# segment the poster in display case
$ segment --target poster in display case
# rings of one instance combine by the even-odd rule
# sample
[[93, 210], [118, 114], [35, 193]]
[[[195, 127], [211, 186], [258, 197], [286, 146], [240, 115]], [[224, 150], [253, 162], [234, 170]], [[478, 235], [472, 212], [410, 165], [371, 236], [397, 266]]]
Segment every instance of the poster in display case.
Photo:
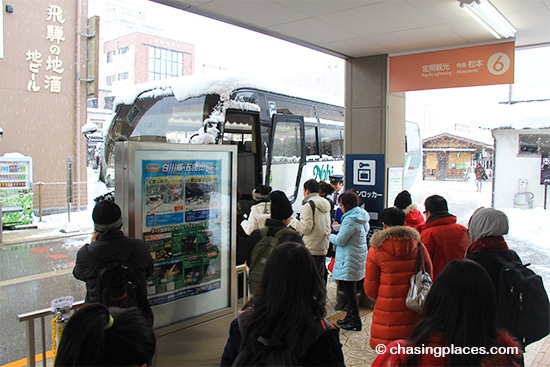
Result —
[[115, 200], [123, 207], [124, 229], [130, 236], [144, 239], [154, 260], [154, 273], [147, 281], [148, 298], [155, 314], [155, 327], [162, 327], [183, 321], [194, 322], [205, 321], [221, 312], [234, 313], [235, 302], [232, 298], [232, 285], [235, 281], [234, 265], [235, 223], [236, 186], [235, 181], [237, 147], [214, 145], [184, 145], [163, 143], [121, 142], [116, 145], [115, 190]]

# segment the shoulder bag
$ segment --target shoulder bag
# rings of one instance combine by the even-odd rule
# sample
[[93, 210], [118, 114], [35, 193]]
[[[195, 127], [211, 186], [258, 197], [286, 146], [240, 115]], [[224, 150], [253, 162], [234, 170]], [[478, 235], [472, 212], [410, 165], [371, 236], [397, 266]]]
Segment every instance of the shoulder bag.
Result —
[[406, 299], [406, 305], [409, 309], [419, 313], [421, 313], [427, 296], [432, 286], [432, 281], [430, 275], [425, 271], [425, 267], [421, 243], [418, 243], [418, 251], [415, 274], [412, 275], [410, 281], [410, 287]]

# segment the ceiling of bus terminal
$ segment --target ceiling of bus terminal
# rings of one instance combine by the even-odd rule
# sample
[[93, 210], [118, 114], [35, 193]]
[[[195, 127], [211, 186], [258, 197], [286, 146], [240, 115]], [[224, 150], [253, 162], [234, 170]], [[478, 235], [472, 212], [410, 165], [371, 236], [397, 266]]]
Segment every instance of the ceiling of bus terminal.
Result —
[[[494, 37], [462, 11], [457, 0], [152, 0], [269, 35], [344, 58], [354, 58], [382, 54], [412, 53], [418, 51], [493, 42]], [[516, 37], [516, 47], [550, 43], [550, 0], [490, 0], [518, 30]]]

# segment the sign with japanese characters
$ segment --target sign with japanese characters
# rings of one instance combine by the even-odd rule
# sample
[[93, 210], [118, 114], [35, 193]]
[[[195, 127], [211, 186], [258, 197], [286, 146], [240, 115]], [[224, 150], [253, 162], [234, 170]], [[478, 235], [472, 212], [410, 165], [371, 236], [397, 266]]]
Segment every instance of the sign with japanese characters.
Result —
[[542, 152], [541, 157], [541, 167], [540, 184], [543, 185], [550, 185], [550, 152]]
[[62, 45], [65, 40], [64, 29], [63, 25], [65, 21], [63, 10], [60, 6], [50, 4], [46, 10], [45, 14], [48, 23], [45, 29], [45, 37], [51, 44], [48, 50], [27, 49], [25, 59], [28, 64], [30, 74], [28, 78], [26, 88], [28, 92], [38, 92], [45, 89], [51, 93], [62, 93], [62, 75], [64, 71], [63, 62], [61, 57], [62, 53]]
[[171, 144], [147, 142], [121, 142], [116, 145], [115, 184], [117, 201], [123, 210], [123, 228], [128, 230], [128, 235], [144, 239], [154, 260], [154, 272], [147, 280], [148, 299], [155, 313], [155, 326], [160, 327], [206, 315], [214, 316], [217, 312], [231, 312], [232, 305], [230, 288], [235, 274], [231, 257], [235, 247], [234, 220], [236, 213], [236, 168], [237, 146]]
[[344, 181], [346, 190], [351, 189], [355, 189], [365, 210], [369, 213], [371, 229], [377, 229], [380, 225], [378, 219], [379, 215], [384, 208], [385, 203], [384, 196], [385, 186], [384, 163], [384, 155], [380, 154], [347, 154], [345, 162], [345, 177]]
[[148, 293], [151, 304], [160, 304], [220, 288], [220, 237], [219, 204], [221, 199], [220, 178], [222, 164], [220, 160], [184, 159], [142, 160], [142, 194], [144, 239], [148, 245], [155, 259], [155, 272], [148, 282]]
[[419, 90], [501, 84], [514, 84], [514, 56], [515, 46], [514, 42], [487, 45], [407, 55], [390, 57], [389, 64], [389, 91], [392, 93]]

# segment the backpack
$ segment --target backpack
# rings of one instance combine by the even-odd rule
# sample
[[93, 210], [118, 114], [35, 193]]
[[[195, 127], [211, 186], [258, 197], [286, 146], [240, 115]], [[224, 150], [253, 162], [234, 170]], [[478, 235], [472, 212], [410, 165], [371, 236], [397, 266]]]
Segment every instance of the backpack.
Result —
[[131, 255], [132, 249], [132, 245], [127, 245], [121, 252], [120, 258], [103, 265], [100, 269], [97, 275], [96, 284], [98, 302], [103, 304], [108, 307], [117, 307], [126, 308], [134, 306], [142, 307], [143, 296], [138, 286], [136, 274], [128, 262]]
[[507, 261], [499, 255], [495, 254], [496, 259], [500, 262], [502, 266], [500, 271], [498, 295], [498, 319], [500, 326], [506, 329], [525, 346], [542, 338], [549, 334], [550, 330], [550, 309], [549, 300], [541, 277], [528, 268], [529, 264], [523, 264], [518, 260]]
[[258, 285], [266, 263], [269, 256], [275, 247], [277, 247], [280, 243], [280, 238], [287, 233], [295, 233], [293, 229], [287, 227], [283, 228], [276, 232], [274, 236], [268, 234], [271, 228], [267, 226], [260, 228], [261, 238], [253, 248], [250, 259], [249, 268], [249, 274], [248, 276], [250, 292], [254, 293]]
[[[231, 366], [248, 366], [252, 365], [271, 366], [299, 366], [300, 364], [296, 357], [285, 345], [282, 341], [272, 338], [267, 339], [259, 336], [258, 341], [264, 346], [265, 356], [261, 361], [256, 361], [249, 348], [242, 347]], [[320, 336], [329, 331], [337, 328], [324, 318], [316, 323], [315, 335], [307, 342], [304, 352], [311, 348]], [[239, 329], [241, 336], [241, 340], [246, 340], [247, 320], [251, 312], [249, 311], [244, 311], [239, 313], [237, 318]]]

